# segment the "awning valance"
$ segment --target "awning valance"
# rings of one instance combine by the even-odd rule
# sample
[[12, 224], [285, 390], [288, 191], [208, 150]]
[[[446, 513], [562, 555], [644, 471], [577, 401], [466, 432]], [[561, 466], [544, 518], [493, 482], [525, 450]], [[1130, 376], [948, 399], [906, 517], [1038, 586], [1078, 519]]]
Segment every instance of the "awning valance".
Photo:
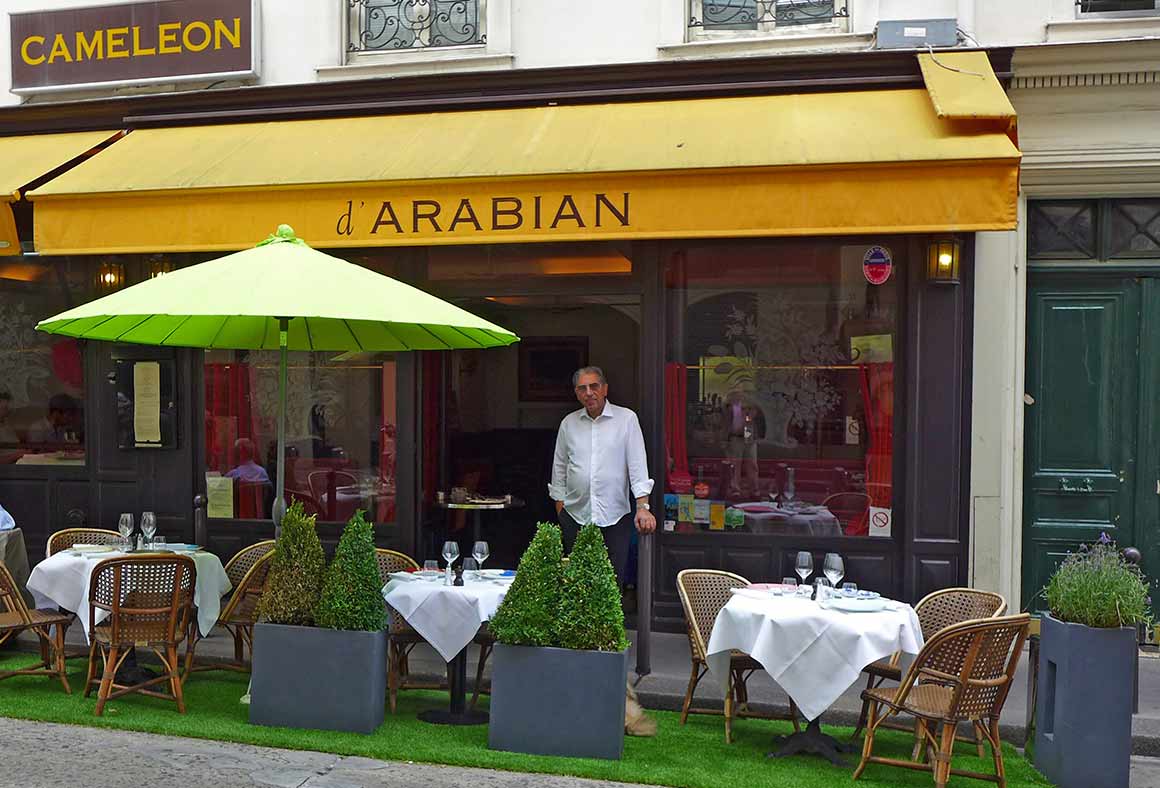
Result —
[[89, 151], [120, 133], [115, 131], [97, 131], [58, 134], [19, 136], [0, 138], [0, 194], [3, 198], [0, 208], [0, 255], [20, 255], [21, 249], [11, 204], [21, 199], [21, 189]]
[[675, 238], [998, 230], [1015, 227], [1020, 152], [1008, 133], [1012, 116], [996, 117], [996, 105], [1010, 106], [984, 55], [962, 62], [963, 53], [940, 53], [926, 74], [928, 88], [547, 107], [137, 130], [90, 160], [34, 191], [37, 247], [42, 253], [141, 252], [239, 249], [282, 222], [319, 247], [642, 238]]

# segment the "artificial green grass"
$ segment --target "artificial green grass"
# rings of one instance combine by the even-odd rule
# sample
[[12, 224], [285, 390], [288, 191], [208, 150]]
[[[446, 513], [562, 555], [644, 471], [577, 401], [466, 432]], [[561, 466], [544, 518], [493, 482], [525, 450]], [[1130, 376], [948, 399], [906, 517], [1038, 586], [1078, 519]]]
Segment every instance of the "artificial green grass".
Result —
[[[595, 778], [616, 781], [696, 788], [734, 788], [751, 785], [777, 785], [786, 788], [820, 788], [846, 784], [877, 788], [932, 784], [928, 773], [870, 764], [857, 784], [851, 781], [851, 770], [835, 767], [814, 755], [767, 760], [771, 735], [790, 732], [789, 723], [750, 719], [737, 720], [731, 746], [724, 743], [724, 720], [718, 716], [693, 715], [683, 727], [676, 712], [653, 712], [659, 728], [656, 738], [627, 737], [622, 761], [535, 756], [488, 750], [486, 726], [459, 727], [430, 725], [416, 720], [418, 710], [447, 706], [447, 693], [405, 690], [399, 694], [399, 708], [372, 736], [263, 727], [248, 724], [248, 708], [237, 701], [247, 688], [248, 675], [223, 671], [196, 673], [186, 684], [187, 715], [178, 715], [174, 704], [136, 694], [110, 701], [102, 718], [94, 717], [95, 697], [82, 698], [84, 660], [69, 661], [73, 695], [66, 695], [57, 680], [40, 677], [16, 677], [0, 682], [0, 715], [18, 718], [367, 757]], [[1009, 787], [1051, 785], [1008, 745], [1004, 757]], [[913, 739], [903, 732], [885, 731], [878, 735], [877, 754], [908, 758]], [[976, 758], [973, 745], [961, 745], [956, 752], [955, 768], [991, 773], [992, 763]], [[0, 670], [30, 662], [30, 654], [0, 655]], [[967, 778], [951, 777], [950, 786], [983, 785]], [[824, 728], [841, 740], [849, 736], [850, 729]], [[542, 709], [544, 725], [554, 725], [552, 708]]]

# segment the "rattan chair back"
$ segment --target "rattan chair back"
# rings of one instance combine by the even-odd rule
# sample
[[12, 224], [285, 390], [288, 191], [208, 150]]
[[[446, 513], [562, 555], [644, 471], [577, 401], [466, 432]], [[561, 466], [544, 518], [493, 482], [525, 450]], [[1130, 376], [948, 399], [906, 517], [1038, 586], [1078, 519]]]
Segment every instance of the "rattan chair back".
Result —
[[1024, 614], [967, 621], [944, 628], [927, 641], [907, 673], [896, 696], [896, 702], [902, 704], [914, 685], [934, 684], [949, 688], [951, 692], [948, 705], [938, 709], [916, 709], [920, 714], [946, 722], [998, 718], [1014, 677], [1018, 661], [1030, 625], [1030, 614]]
[[121, 538], [119, 532], [105, 529], [85, 528], [69, 528], [52, 533], [48, 541], [46, 551], [46, 558], [78, 544], [113, 545], [118, 543]]
[[739, 575], [719, 570], [697, 569], [686, 569], [677, 574], [677, 587], [684, 612], [693, 656], [700, 661], [706, 660], [708, 642], [718, 613], [730, 599], [730, 589], [748, 586], [750, 582]]
[[122, 556], [103, 560], [94, 568], [90, 583], [90, 631], [96, 631], [96, 613], [103, 610], [109, 614], [107, 629], [109, 644], [121, 646], [177, 643], [184, 639], [188, 631], [193, 603], [196, 574], [195, 563], [191, 557], [166, 554], [153, 554], [138, 556]]
[[234, 589], [226, 606], [218, 618], [220, 623], [252, 625], [256, 623], [258, 606], [265, 588], [273, 558], [273, 549], [264, 552], [254, 551], [257, 555], [252, 561], [248, 560], [249, 568], [237, 583], [230, 579]]
[[[419, 564], [412, 558], [404, 553], [383, 548], [376, 548], [375, 552], [381, 582], [384, 587], [391, 579], [391, 573], [419, 568]], [[403, 617], [388, 607], [389, 623], [389, 633], [396, 633], [408, 632], [413, 630]]]
[[955, 587], [943, 589], [931, 593], [918, 602], [915, 609], [925, 641], [929, 640], [944, 628], [966, 621], [1002, 616], [1006, 612], [1007, 604], [1002, 595], [992, 592], [968, 588]]
[[276, 544], [275, 540], [264, 540], [244, 548], [236, 553], [226, 564], [224, 568], [233, 588], [239, 588], [248, 574], [261, 558], [273, 552]]
[[0, 562], [0, 628], [6, 624], [24, 626], [32, 623], [29, 610], [19, 588], [14, 579], [4, 564]]

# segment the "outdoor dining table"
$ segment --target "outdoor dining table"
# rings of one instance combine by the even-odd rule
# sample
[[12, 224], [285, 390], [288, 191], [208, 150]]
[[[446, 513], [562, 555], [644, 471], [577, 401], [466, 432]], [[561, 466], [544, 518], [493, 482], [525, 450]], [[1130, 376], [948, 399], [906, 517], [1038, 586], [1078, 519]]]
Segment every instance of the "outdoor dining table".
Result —
[[383, 597], [394, 613], [400, 615], [447, 661], [450, 698], [450, 709], [433, 709], [420, 712], [419, 718], [430, 723], [459, 725], [482, 724], [488, 721], [488, 713], [466, 709], [466, 682], [467, 648], [476, 635], [481, 625], [491, 619], [504, 597], [515, 576], [478, 579], [465, 572], [463, 586], [446, 585], [442, 572], [438, 577], [399, 572], [382, 589]]
[[841, 765], [839, 742], [820, 731], [820, 715], [857, 680], [865, 666], [899, 651], [917, 655], [924, 642], [917, 615], [911, 606], [885, 599], [885, 608], [877, 612], [844, 612], [805, 597], [777, 595], [769, 590], [738, 588], [717, 616], [709, 641], [707, 663], [710, 671], [721, 678], [729, 675], [730, 652], [735, 649], [752, 656], [792, 699], [808, 722], [807, 730], [789, 736], [774, 755], [779, 756], [807, 752], [821, 755]]
[[473, 528], [473, 541], [479, 541], [482, 537], [482, 514], [486, 511], [504, 511], [517, 509], [525, 507], [525, 502], [517, 497], [511, 497], [510, 500], [469, 500], [462, 502], [455, 502], [450, 500], [436, 501], [436, 507], [445, 509], [449, 511], [460, 510], [472, 512]]
[[[142, 553], [126, 553], [112, 550], [100, 552], [78, 554], [67, 548], [42, 561], [33, 569], [27, 585], [37, 608], [46, 609], [63, 608], [75, 613], [88, 641], [90, 623], [89, 606], [91, 577], [96, 566], [105, 559]], [[193, 559], [197, 571], [194, 595], [199, 633], [208, 637], [220, 614], [222, 596], [231, 591], [232, 585], [219, 558], [212, 553], [201, 551], [180, 551]], [[109, 615], [104, 611], [97, 611], [95, 618], [98, 623]]]

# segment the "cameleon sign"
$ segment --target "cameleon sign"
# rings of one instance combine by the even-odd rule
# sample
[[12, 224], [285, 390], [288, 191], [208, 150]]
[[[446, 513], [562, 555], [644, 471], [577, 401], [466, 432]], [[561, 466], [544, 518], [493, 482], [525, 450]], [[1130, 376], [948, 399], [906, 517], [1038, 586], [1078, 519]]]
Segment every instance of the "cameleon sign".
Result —
[[150, 2], [10, 14], [12, 92], [17, 94], [104, 86], [251, 77], [257, 75], [257, 0], [166, 0]]

